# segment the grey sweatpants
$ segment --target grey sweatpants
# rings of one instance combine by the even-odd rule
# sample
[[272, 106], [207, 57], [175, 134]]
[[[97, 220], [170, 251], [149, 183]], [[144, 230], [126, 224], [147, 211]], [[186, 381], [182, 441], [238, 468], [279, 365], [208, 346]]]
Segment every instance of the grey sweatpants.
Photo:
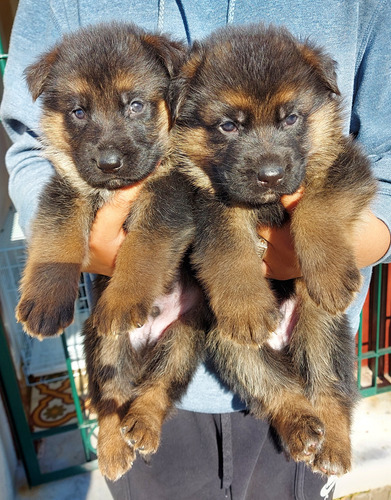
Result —
[[149, 465], [139, 456], [130, 471], [116, 482], [107, 482], [114, 500], [289, 500], [315, 500], [325, 498], [331, 500], [332, 492], [327, 496], [321, 491], [326, 482], [326, 478], [311, 472], [309, 468], [302, 463], [298, 464], [288, 459], [278, 445], [272, 430], [266, 422], [258, 420], [243, 412], [213, 415], [179, 410], [164, 424], [161, 444], [157, 453], [151, 457]]

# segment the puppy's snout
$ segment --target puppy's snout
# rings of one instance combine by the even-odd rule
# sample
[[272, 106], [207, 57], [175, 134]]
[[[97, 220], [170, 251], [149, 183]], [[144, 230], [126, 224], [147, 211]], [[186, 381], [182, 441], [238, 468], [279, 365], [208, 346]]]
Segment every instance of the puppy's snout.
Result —
[[284, 169], [280, 166], [276, 164], [269, 164], [261, 167], [258, 172], [257, 179], [258, 184], [264, 187], [272, 188], [278, 185], [282, 180], [284, 176]]
[[122, 155], [118, 152], [114, 150], [108, 150], [101, 152], [97, 160], [97, 165], [99, 169], [106, 173], [110, 173], [116, 171], [120, 169], [122, 165]]

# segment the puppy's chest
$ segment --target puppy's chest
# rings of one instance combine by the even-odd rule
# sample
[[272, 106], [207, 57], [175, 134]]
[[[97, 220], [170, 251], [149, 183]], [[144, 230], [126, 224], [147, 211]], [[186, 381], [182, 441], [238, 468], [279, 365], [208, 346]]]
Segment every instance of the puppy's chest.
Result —
[[219, 223], [221, 219], [235, 225], [256, 229], [258, 225], [273, 227], [281, 227], [287, 221], [288, 215], [281, 202], [265, 204], [255, 206], [242, 204], [240, 205], [227, 203], [216, 199], [210, 200], [203, 203], [203, 209], [209, 217], [210, 223]]

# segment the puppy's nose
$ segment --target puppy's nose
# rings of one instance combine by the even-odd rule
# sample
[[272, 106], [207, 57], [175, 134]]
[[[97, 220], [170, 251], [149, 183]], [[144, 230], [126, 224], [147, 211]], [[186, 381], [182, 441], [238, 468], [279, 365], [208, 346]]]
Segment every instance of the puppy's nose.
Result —
[[277, 186], [282, 180], [284, 176], [284, 170], [281, 166], [273, 164], [269, 164], [262, 167], [259, 169], [257, 177], [258, 183], [262, 186], [271, 188]]
[[109, 150], [102, 152], [97, 160], [97, 164], [99, 169], [106, 173], [110, 173], [119, 169], [122, 165], [122, 158], [121, 154], [116, 151]]

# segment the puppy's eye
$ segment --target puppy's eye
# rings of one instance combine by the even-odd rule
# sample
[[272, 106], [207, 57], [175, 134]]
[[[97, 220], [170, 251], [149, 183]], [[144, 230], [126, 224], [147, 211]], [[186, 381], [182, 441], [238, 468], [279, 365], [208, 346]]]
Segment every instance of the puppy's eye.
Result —
[[81, 108], [77, 108], [73, 110], [73, 113], [76, 118], [80, 120], [83, 120], [86, 116], [86, 115], [85, 111]]
[[133, 100], [130, 105], [130, 109], [131, 113], [137, 114], [141, 113], [144, 109], [144, 103], [138, 100]]
[[295, 114], [289, 114], [285, 119], [285, 124], [289, 126], [294, 125], [296, 122], [298, 118], [299, 117]]
[[228, 122], [225, 122], [220, 125], [220, 129], [224, 132], [229, 133], [236, 132], [238, 129], [235, 123], [231, 121], [226, 121]]

